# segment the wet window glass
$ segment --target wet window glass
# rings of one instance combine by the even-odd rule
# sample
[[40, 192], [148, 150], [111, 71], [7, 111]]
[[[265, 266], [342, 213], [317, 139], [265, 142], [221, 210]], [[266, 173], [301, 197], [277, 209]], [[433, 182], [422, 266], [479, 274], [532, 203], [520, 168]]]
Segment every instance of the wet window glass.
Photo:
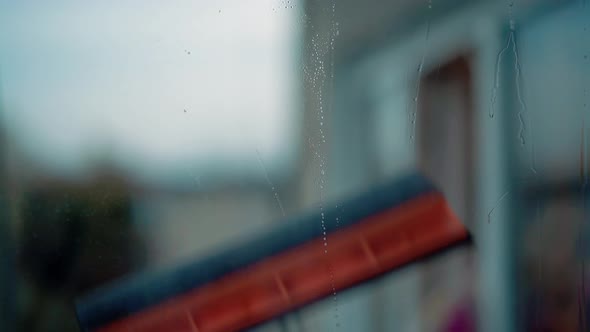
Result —
[[321, 1], [303, 0], [141, 1], [81, 3], [65, 0], [44, 3], [0, 1], [0, 331], [207, 331], [586, 331], [589, 323], [590, 295], [587, 268], [590, 236], [587, 214], [589, 139], [590, 9], [586, 1]]

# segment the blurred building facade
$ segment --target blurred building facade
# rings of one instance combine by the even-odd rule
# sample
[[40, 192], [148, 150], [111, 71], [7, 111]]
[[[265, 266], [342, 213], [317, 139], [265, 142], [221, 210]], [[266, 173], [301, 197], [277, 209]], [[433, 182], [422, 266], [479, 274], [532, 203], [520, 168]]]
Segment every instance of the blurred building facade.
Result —
[[[530, 322], [540, 315], [550, 316], [543, 326], [552, 330], [575, 330], [585, 314], [571, 314], [575, 307], [585, 313], [585, 299], [573, 306], [572, 300], [586, 274], [579, 266], [584, 259], [572, 249], [560, 256], [570, 268], [570, 279], [546, 281], [566, 293], [568, 310], [564, 313], [540, 311], [526, 300], [530, 280], [522, 276], [524, 266], [534, 261], [541, 266], [546, 257], [540, 253], [533, 259], [522, 244], [525, 237], [542, 248], [555, 241], [533, 236], [531, 216], [552, 220], [545, 222], [561, 228], [557, 211], [549, 218], [550, 211], [538, 207], [549, 202], [537, 200], [537, 209], [522, 194], [541, 183], [568, 183], [577, 178], [569, 205], [578, 207], [577, 218], [570, 212], [572, 226], [561, 237], [575, 243], [585, 220], [582, 212], [587, 150], [584, 120], [587, 116], [586, 70], [588, 53], [587, 31], [588, 9], [582, 1], [551, 1], [498, 2], [492, 1], [436, 1], [420, 3], [401, 1], [337, 2], [335, 13], [331, 9], [334, 4], [318, 1], [306, 1], [310, 22], [306, 44], [313, 44], [318, 35], [332, 36], [336, 39], [334, 52], [326, 52], [324, 61], [332, 61], [334, 105], [329, 116], [330, 131], [328, 153], [331, 190], [337, 196], [343, 191], [352, 191], [417, 166], [436, 181], [476, 238], [476, 253], [464, 253], [424, 268], [415, 268], [409, 284], [386, 297], [381, 290], [342, 305], [350, 318], [344, 325], [351, 324], [360, 316], [376, 330], [444, 331], [445, 321], [461, 308], [461, 300], [467, 297], [480, 331], [517, 331], [541, 328]], [[543, 299], [536, 298], [539, 307], [556, 300], [554, 291]], [[560, 200], [564, 193], [558, 190], [554, 198]], [[382, 315], [375, 315], [375, 308], [381, 308]], [[546, 50], [549, 44], [560, 46]]]

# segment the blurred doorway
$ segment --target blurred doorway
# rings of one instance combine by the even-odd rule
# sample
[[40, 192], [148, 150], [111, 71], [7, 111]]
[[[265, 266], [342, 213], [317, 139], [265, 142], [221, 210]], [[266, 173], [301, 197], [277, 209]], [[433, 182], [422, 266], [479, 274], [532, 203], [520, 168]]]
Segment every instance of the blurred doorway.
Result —
[[[468, 56], [459, 56], [420, 77], [417, 101], [416, 153], [418, 166], [441, 190], [457, 215], [473, 232], [474, 220], [474, 149], [475, 145], [473, 83], [471, 62]], [[450, 330], [471, 331], [475, 329], [475, 315], [473, 294], [475, 277], [472, 262], [473, 250], [452, 251], [446, 258], [425, 265], [422, 272], [421, 300], [426, 331], [445, 331]]]

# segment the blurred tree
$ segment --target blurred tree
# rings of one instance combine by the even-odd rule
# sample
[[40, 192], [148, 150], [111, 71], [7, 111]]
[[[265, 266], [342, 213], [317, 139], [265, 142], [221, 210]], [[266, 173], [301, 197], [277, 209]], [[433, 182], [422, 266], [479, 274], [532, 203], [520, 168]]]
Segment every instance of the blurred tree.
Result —
[[5, 141], [3, 122], [3, 106], [1, 98], [0, 101], [0, 330], [5, 331], [10, 331], [14, 329], [14, 308], [15, 298], [13, 285], [15, 281], [14, 268], [14, 252], [12, 234], [12, 230], [10, 226], [9, 199], [8, 185], [7, 183]]
[[139, 266], [143, 260], [142, 244], [133, 227], [131, 205], [131, 196], [128, 188], [116, 179], [101, 179], [92, 184], [77, 185], [54, 183], [29, 192], [25, 195], [22, 207], [23, 228], [21, 234], [18, 259], [19, 267], [24, 276], [23, 294], [28, 294], [23, 298], [19, 327], [21, 331], [77, 331], [73, 300], [79, 294], [129, 272]]

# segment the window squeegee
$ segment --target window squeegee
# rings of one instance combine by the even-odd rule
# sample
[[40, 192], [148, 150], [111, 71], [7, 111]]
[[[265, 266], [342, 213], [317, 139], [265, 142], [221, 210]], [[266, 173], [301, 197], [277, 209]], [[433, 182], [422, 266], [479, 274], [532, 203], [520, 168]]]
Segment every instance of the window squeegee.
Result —
[[442, 194], [425, 178], [418, 174], [411, 174], [338, 204], [336, 208], [325, 208], [312, 214], [285, 222], [266, 233], [235, 245], [209, 257], [170, 270], [133, 276], [96, 290], [76, 302], [76, 310], [81, 328], [85, 331], [115, 332], [122, 331], [146, 332], [177, 331], [206, 332], [237, 331], [252, 327], [329, 296], [335, 292], [359, 285], [393, 270], [460, 244], [470, 243], [470, 237], [466, 229], [449, 208]]

